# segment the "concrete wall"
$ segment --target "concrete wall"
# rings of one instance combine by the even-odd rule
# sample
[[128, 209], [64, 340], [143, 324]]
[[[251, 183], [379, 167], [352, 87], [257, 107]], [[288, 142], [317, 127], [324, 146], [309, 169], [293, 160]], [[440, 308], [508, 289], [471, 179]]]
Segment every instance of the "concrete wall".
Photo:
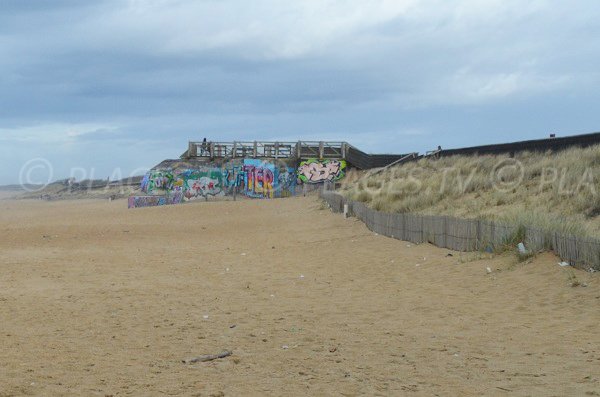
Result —
[[291, 165], [289, 161], [251, 159], [237, 159], [222, 164], [209, 166], [202, 166], [192, 169], [156, 169], [149, 172], [142, 178], [141, 189], [145, 195], [130, 197], [130, 207], [162, 205], [177, 203], [169, 198], [175, 196], [180, 202], [226, 195], [241, 194], [254, 198], [270, 198], [289, 197], [303, 193], [307, 189], [301, 189], [300, 185], [304, 184], [317, 185], [327, 182], [340, 180], [345, 176], [346, 162], [342, 160], [309, 160], [301, 162], [299, 166]]

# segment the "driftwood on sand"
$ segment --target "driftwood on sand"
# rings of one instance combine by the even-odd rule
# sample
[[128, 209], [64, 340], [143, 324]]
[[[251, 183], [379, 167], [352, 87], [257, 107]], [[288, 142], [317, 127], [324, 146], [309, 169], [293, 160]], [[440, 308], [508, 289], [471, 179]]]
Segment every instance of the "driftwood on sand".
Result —
[[196, 357], [188, 359], [182, 360], [183, 363], [188, 364], [199, 362], [205, 362], [227, 357], [231, 355], [232, 355], [233, 351], [226, 350], [221, 353], [212, 355], [203, 355]]

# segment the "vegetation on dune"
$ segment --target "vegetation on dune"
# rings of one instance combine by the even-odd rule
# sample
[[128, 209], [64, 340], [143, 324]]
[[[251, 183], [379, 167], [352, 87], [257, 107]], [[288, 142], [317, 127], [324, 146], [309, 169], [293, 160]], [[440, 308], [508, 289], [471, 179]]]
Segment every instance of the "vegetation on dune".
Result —
[[558, 152], [534, 153], [526, 152], [518, 153], [512, 158], [507, 155], [465, 156], [443, 157], [439, 159], [427, 158], [393, 167], [377, 174], [369, 173], [350, 173], [342, 186], [342, 193], [352, 199], [366, 203], [374, 209], [390, 212], [409, 212], [470, 218], [489, 219], [522, 226], [532, 226], [548, 232], [557, 232], [571, 235], [600, 237], [600, 150], [600, 145], [587, 148], [574, 148]]

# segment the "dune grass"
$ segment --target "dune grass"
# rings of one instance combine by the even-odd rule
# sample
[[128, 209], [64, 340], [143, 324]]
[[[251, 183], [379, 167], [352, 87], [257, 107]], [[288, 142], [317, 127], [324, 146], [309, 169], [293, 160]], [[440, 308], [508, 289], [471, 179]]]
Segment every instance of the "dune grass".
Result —
[[375, 209], [390, 212], [408, 212], [495, 220], [514, 225], [534, 227], [544, 231], [586, 237], [600, 237], [600, 144], [587, 148], [574, 148], [557, 152], [535, 153], [525, 152], [517, 153], [512, 159], [508, 156], [463, 156], [443, 157], [439, 159], [427, 158], [393, 167], [375, 175], [357, 172], [349, 173], [342, 185], [342, 193], [351, 199], [363, 202]]

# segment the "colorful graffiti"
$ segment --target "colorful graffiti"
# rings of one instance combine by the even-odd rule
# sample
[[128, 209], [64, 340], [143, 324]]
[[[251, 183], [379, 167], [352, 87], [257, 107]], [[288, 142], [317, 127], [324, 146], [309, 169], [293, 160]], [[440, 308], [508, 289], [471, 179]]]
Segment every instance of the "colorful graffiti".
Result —
[[183, 202], [184, 201], [184, 197], [183, 192], [177, 191], [168, 194], [167, 198], [168, 204], [178, 204]]
[[294, 195], [296, 191], [297, 181], [296, 169], [292, 167], [282, 166], [277, 171], [277, 177], [276, 179], [277, 183], [275, 188], [276, 192], [275, 193], [276, 197], [290, 197]]
[[336, 181], [342, 179], [345, 175], [346, 161], [342, 160], [323, 160], [312, 159], [301, 162], [298, 168], [297, 174], [299, 179], [304, 183], [321, 183], [327, 181]]
[[274, 198], [275, 169], [275, 165], [269, 162], [253, 159], [245, 159], [243, 168], [245, 180], [245, 192], [248, 197], [255, 197]]
[[200, 197], [215, 196], [223, 193], [223, 176], [220, 168], [205, 168], [194, 170], [186, 170], [176, 173], [169, 170], [165, 171], [152, 171], [145, 175], [142, 181], [141, 188], [143, 192], [149, 195], [163, 195], [167, 193], [180, 192], [182, 196], [186, 200], [192, 200]]
[[209, 196], [215, 196], [223, 193], [223, 178], [221, 169], [217, 168], [209, 168], [211, 169], [189, 170], [185, 170], [179, 175], [183, 182], [181, 189], [186, 200], [191, 200], [199, 198], [206, 198]]
[[144, 193], [151, 194], [159, 190], [167, 191], [173, 189], [173, 185], [175, 181], [174, 174], [170, 171], [151, 171], [145, 175], [141, 183], [141, 189]]
[[153, 195], [139, 196], [130, 196], [128, 199], [128, 208], [149, 207], [167, 205], [178, 204], [183, 201], [183, 195], [177, 192], [176, 193], [162, 196]]
[[313, 159], [301, 162], [297, 169], [283, 162], [266, 161], [257, 159], [234, 159], [220, 167], [202, 167], [198, 169], [188, 169], [179, 171], [165, 170], [153, 170], [144, 176], [140, 187], [147, 196], [138, 196], [130, 197], [129, 207], [140, 207], [173, 204], [211, 196], [240, 193], [249, 197], [260, 198], [289, 197], [298, 193], [297, 187], [299, 183], [315, 184], [327, 181], [337, 181], [345, 176], [346, 162], [342, 160], [319, 160]]
[[227, 194], [232, 194], [235, 189], [238, 194], [245, 184], [245, 175], [244, 168], [242, 164], [238, 164], [232, 165], [230, 164], [223, 168], [223, 184]]

